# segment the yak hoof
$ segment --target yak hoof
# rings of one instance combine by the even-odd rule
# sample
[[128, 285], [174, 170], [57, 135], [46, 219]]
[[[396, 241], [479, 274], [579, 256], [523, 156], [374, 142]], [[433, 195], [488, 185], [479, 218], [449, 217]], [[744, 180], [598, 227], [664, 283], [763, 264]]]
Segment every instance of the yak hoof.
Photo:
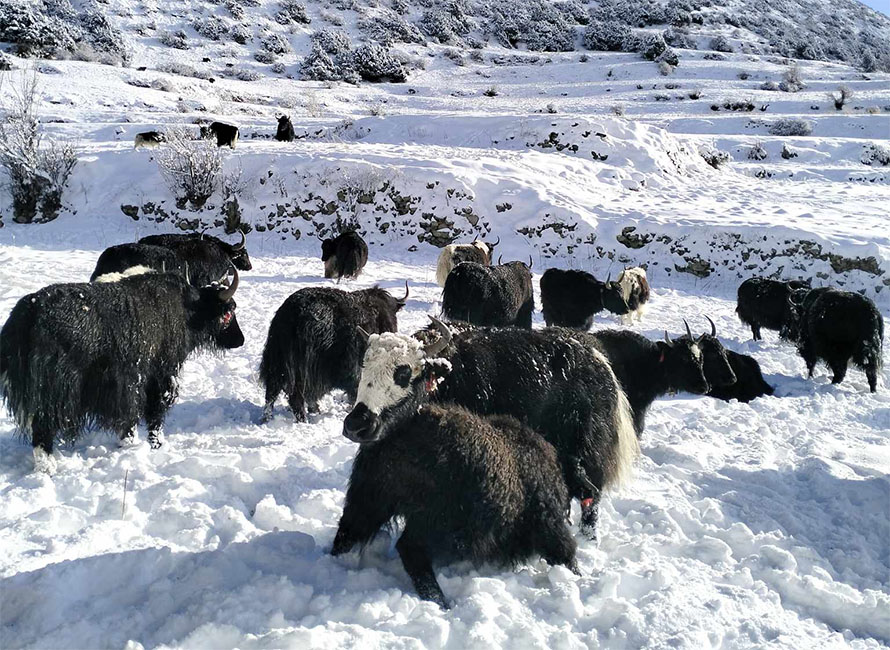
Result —
[[163, 444], [164, 441], [162, 432], [158, 431], [154, 432], [149, 432], [148, 437], [148, 441], [151, 449], [155, 450], [160, 448]]
[[272, 420], [273, 416], [273, 409], [270, 405], [264, 408], [260, 421], [261, 424], [265, 424]]
[[47, 453], [42, 447], [33, 447], [34, 471], [44, 473], [51, 476], [57, 472], [57, 462], [55, 458], [51, 453]]
[[119, 448], [125, 448], [123, 449], [132, 448], [138, 446], [139, 442], [139, 439], [135, 429], [121, 436], [118, 442]]

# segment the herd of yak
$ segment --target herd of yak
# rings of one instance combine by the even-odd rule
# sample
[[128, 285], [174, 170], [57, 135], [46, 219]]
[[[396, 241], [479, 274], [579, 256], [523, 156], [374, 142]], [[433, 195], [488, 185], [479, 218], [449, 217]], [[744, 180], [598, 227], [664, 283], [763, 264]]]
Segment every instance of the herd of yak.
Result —
[[[378, 287], [348, 292], [332, 287], [303, 288], [287, 298], [272, 318], [259, 370], [266, 390], [263, 422], [273, 417], [275, 400], [283, 392], [295, 417], [304, 422], [326, 393], [341, 388], [354, 406], [343, 423], [343, 435], [359, 444], [332, 553], [337, 555], [368, 543], [394, 516], [406, 521], [396, 548], [420, 596], [447, 608], [448, 603], [434, 575], [432, 563], [456, 559], [513, 564], [536, 555], [577, 572], [576, 544], [567, 519], [572, 499], [580, 499], [582, 533], [593, 538], [601, 493], [626, 479], [637, 454], [648, 408], [659, 395], [682, 391], [744, 401], [773, 393], [753, 358], [724, 349], [712, 320], [710, 332], [695, 336], [687, 323], [684, 336], [653, 341], [627, 329], [589, 331], [594, 315], [605, 309], [630, 320], [641, 317], [650, 293], [644, 269], [626, 269], [616, 281], [599, 282], [588, 272], [548, 269], [539, 281], [546, 329], [530, 328], [534, 303], [530, 262], [492, 263], [497, 241], [447, 246], [441, 253], [436, 275], [443, 288], [443, 321], [431, 316], [431, 325], [413, 335], [397, 334], [397, 315], [409, 296], [396, 297]], [[176, 376], [193, 350], [237, 348], [245, 342], [235, 314], [240, 271], [252, 269], [243, 234], [237, 245], [202, 234], [169, 234], [111, 247], [102, 253], [89, 283], [54, 284], [20, 299], [0, 332], [0, 391], [21, 432], [32, 441], [37, 468], [53, 471], [53, 441], [74, 439], [89, 426], [114, 431], [125, 441], [134, 439], [137, 424], [144, 419], [152, 448], [162, 445], [162, 423], [177, 394]], [[811, 375], [818, 360], [825, 360], [840, 383], [850, 360], [863, 369], [874, 392], [882, 358], [883, 321], [873, 302], [859, 294], [753, 277], [739, 287], [737, 313], [759, 340], [761, 328], [779, 330], [782, 337], [796, 343]], [[367, 261], [369, 248], [357, 233], [349, 232], [321, 242], [326, 278], [358, 277]]]

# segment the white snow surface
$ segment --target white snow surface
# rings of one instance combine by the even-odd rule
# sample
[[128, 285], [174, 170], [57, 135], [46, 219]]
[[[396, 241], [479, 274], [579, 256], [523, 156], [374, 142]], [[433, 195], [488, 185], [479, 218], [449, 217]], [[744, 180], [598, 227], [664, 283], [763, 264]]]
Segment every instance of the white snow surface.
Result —
[[[578, 536], [581, 577], [537, 559], [515, 568], [458, 564], [438, 568], [437, 577], [455, 608], [446, 612], [417, 598], [386, 530], [361, 554], [329, 557], [356, 446], [340, 434], [349, 406], [340, 392], [326, 398], [308, 424], [296, 424], [280, 401], [270, 424], [260, 425], [263, 396], [256, 374], [269, 321], [285, 297], [302, 287], [326, 285], [314, 232], [251, 231], [247, 243], [255, 269], [243, 273], [236, 300], [246, 345], [223, 355], [198, 354], [186, 363], [161, 450], [150, 451], [145, 440], [123, 449], [111, 434], [94, 432], [55, 452], [56, 473], [34, 472], [31, 447], [21, 440], [8, 413], [0, 411], [0, 648], [11, 648], [547, 648], [880, 648], [890, 643], [890, 359], [873, 395], [857, 368], [837, 387], [822, 366], [811, 381], [796, 351], [770, 331], [757, 343], [734, 315], [736, 285], [751, 270], [720, 268], [706, 280], [672, 270], [684, 260], [665, 249], [625, 249], [615, 260], [594, 255], [594, 244], [569, 251], [549, 229], [539, 242], [517, 233], [561, 219], [608, 247], [626, 225], [684, 241], [692, 253], [708, 254], [708, 237], [761, 241], [764, 253], [788, 239], [815, 241], [832, 253], [890, 264], [890, 173], [858, 161], [864, 146], [890, 136], [890, 78], [826, 63], [800, 62], [807, 89], [794, 95], [757, 89], [787, 68], [773, 59], [735, 53], [717, 62], [686, 51], [671, 78], [631, 54], [546, 54], [535, 63], [494, 66], [491, 55], [527, 55], [485, 48], [486, 64], [458, 67], [439, 57], [403, 85], [333, 86], [282, 79], [208, 81], [153, 71], [157, 59], [183, 61], [213, 74], [228, 58], [217, 44], [174, 53], [140, 44], [133, 66], [148, 65], [147, 71], [54, 60], [40, 75], [47, 132], [76, 141], [80, 158], [59, 219], [46, 225], [13, 224], [5, 192], [0, 195], [0, 323], [22, 296], [53, 282], [86, 281], [102, 248], [174, 227], [122, 215], [120, 205], [172, 200], [150, 152], [131, 149], [135, 133], [201, 117], [237, 122], [243, 131], [235, 151], [225, 151], [227, 169], [241, 168], [250, 185], [241, 200], [246, 223], [262, 226], [275, 206], [307, 189], [330, 198], [345, 177], [366, 188], [387, 180], [423, 197], [421, 210], [468, 205], [488, 221], [506, 259], [534, 259], [535, 284], [547, 266], [585, 268], [603, 276], [628, 264], [647, 263], [654, 296], [638, 331], [652, 338], [684, 332], [683, 317], [700, 332], [711, 315], [727, 347], [756, 357], [777, 394], [745, 405], [686, 395], [666, 396], [652, 405], [633, 479], [602, 502], [598, 545]], [[399, 319], [399, 332], [412, 333], [439, 311], [441, 290], [435, 283], [436, 248], [393, 231], [371, 233], [371, 262], [349, 290], [379, 284], [400, 294], [406, 277], [412, 294]], [[575, 135], [590, 129], [608, 133], [608, 144], [590, 145], [607, 160], [532, 146], [553, 131]], [[881, 277], [859, 270], [836, 277], [875, 298], [887, 321], [890, 291]], [[753, 258], [764, 272], [835, 279], [827, 260], [796, 260], [793, 269]], [[803, 117], [815, 123], [811, 137], [771, 137], [764, 125], [780, 117]], [[267, 140], [281, 111], [291, 113], [297, 132], [323, 134], [287, 145]], [[709, 104], [744, 96], [769, 109], [742, 114], [710, 111]], [[701, 144], [716, 145], [733, 156], [728, 167], [713, 171], [694, 153]], [[857, 101], [839, 113], [825, 96], [843, 82], [853, 87]], [[746, 152], [757, 142], [768, 151], [766, 162], [749, 161]], [[218, 228], [217, 211], [182, 214]], [[374, 222], [372, 209], [358, 204], [355, 212], [366, 226]], [[445, 187], [468, 193], [469, 203], [452, 200]], [[599, 317], [595, 327], [621, 327], [617, 318]], [[779, 155], [785, 143], [799, 155], [787, 161]], [[136, 88], [133, 79], [167, 89]], [[700, 89], [701, 99], [675, 98]]]

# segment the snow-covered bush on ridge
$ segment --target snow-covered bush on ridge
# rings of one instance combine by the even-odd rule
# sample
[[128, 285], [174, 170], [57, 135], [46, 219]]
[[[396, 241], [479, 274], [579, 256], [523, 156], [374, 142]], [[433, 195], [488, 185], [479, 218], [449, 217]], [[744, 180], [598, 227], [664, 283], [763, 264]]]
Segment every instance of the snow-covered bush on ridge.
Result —
[[782, 80], [779, 84], [779, 89], [785, 92], [798, 92], [803, 89], [805, 85], [802, 79], [799, 66], [795, 63], [790, 66], [783, 74]]
[[303, 59], [300, 69], [301, 74], [304, 79], [320, 81], [343, 81], [354, 84], [360, 82], [360, 77], [353, 66], [351, 43], [347, 34], [338, 30], [324, 29], [312, 34], [312, 49], [309, 55]]
[[766, 159], [768, 155], [767, 152], [761, 143], [757, 142], [750, 148], [747, 154], [747, 158], [751, 160], [760, 161]]
[[424, 11], [418, 25], [421, 31], [430, 38], [444, 44], [459, 44], [462, 37], [469, 33], [473, 28], [473, 23], [467, 12], [468, 8], [465, 0], [447, 0], [433, 8]]
[[572, 22], [568, 15], [544, 0], [495, 0], [484, 6], [484, 30], [504, 46], [512, 48], [523, 42], [530, 51], [574, 51], [575, 30]]
[[18, 0], [0, 0], [0, 41], [13, 44], [16, 53], [21, 56], [48, 57], [56, 56], [60, 52], [73, 50], [79, 35], [69, 24], [61, 20], [47, 17], [30, 5]]
[[297, 24], [310, 24], [311, 20], [307, 13], [306, 8], [302, 3], [296, 0], [283, 0], [279, 11], [274, 16], [276, 22], [282, 25]]
[[174, 31], [176, 32], [167, 31], [160, 34], [159, 39], [162, 44], [170, 48], [185, 50], [189, 49], [186, 32], [180, 30]]
[[261, 43], [263, 48], [271, 53], [280, 55], [288, 53], [291, 51], [291, 45], [287, 38], [277, 33], [272, 32], [264, 35], [261, 39]]
[[654, 61], [668, 48], [661, 34], [650, 34], [643, 38], [640, 42], [637, 50], [641, 55], [645, 59]]
[[157, 151], [156, 158], [160, 171], [170, 190], [178, 200], [190, 202], [194, 207], [202, 207], [212, 195], [219, 185], [222, 172], [222, 156], [219, 148], [213, 139], [193, 139], [193, 134], [183, 127], [170, 129], [166, 132], [167, 142]]
[[841, 85], [836, 92], [829, 93], [829, 97], [833, 102], [836, 110], [842, 110], [847, 101], [853, 96], [853, 93], [849, 86]]
[[390, 52], [387, 48], [375, 43], [370, 43], [362, 45], [355, 49], [352, 55], [352, 67], [362, 80], [373, 82], [387, 81], [392, 82], [404, 82], [407, 78], [407, 74], [403, 66]]
[[235, 42], [241, 44], [246, 44], [252, 37], [252, 32], [248, 27], [240, 23], [235, 23], [230, 30], [230, 35]]
[[193, 21], [192, 25], [196, 32], [200, 35], [211, 40], [217, 41], [229, 31], [226, 23], [220, 17], [212, 16], [202, 16], [197, 18]]
[[584, 46], [589, 50], [600, 51], [635, 51], [637, 47], [637, 39], [630, 28], [625, 24], [613, 20], [605, 21], [594, 20], [589, 23], [584, 32], [583, 39]]
[[708, 165], [718, 170], [722, 166], [730, 161], [730, 155], [728, 152], [720, 150], [708, 144], [700, 146], [698, 152]]
[[768, 131], [771, 135], [782, 136], [807, 136], [811, 134], [814, 127], [813, 122], [799, 118], [782, 118], [770, 124]]
[[709, 49], [720, 52], [731, 53], [735, 51], [729, 40], [723, 35], [719, 35], [710, 39], [709, 44]]
[[408, 22], [393, 11], [386, 9], [381, 9], [370, 18], [363, 18], [358, 21], [358, 26], [362, 33], [370, 39], [386, 47], [398, 42], [403, 43], [410, 43], [423, 44], [426, 40], [418, 27]]
[[665, 41], [669, 46], [682, 49], [697, 49], [697, 43], [685, 29], [671, 27], [664, 31], [662, 35]]
[[[4, 117], [0, 124], [0, 166], [6, 171], [7, 179], [5, 186], [12, 200], [14, 222], [25, 223], [52, 221], [57, 217], [62, 205], [62, 196], [72, 172], [77, 163], [77, 157], [72, 144], [47, 138], [40, 132], [37, 112], [40, 102], [36, 74], [27, 75], [23, 74], [17, 87], [13, 88], [12, 97], [8, 105], [2, 106]], [[5, 80], [0, 77], [0, 87]]]

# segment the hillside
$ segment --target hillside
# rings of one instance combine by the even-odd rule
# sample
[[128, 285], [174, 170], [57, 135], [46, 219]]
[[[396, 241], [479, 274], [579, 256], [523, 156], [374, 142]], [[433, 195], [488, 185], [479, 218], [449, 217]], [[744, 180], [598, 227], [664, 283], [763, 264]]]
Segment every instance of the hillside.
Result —
[[[0, 191], [0, 324], [21, 297], [50, 283], [86, 281], [104, 247], [160, 232], [202, 229], [231, 241], [242, 230], [254, 264], [235, 296], [246, 345], [222, 355], [196, 354], [184, 366], [162, 449], [119, 448], [112, 435], [95, 431], [56, 451], [56, 473], [32, 472], [31, 450], [0, 409], [0, 647], [7, 648], [548, 648], [884, 648], [890, 641], [890, 478], [890, 357], [871, 395], [862, 372], [853, 368], [839, 386], [821, 366], [810, 380], [795, 349], [771, 332], [757, 343], [735, 315], [735, 291], [742, 279], [758, 274], [842, 287], [872, 297], [890, 327], [890, 20], [852, 0], [509, 1], [437, 0], [226, 1], [0, 0], [0, 104], [7, 117], [33, 78], [42, 145], [70, 146], [77, 161], [56, 205], [39, 201], [27, 215]], [[299, 288], [324, 285], [317, 237], [356, 226], [372, 248], [366, 274], [341, 289], [412, 287], [398, 329], [412, 333], [442, 308], [434, 267], [442, 245], [498, 237], [503, 260], [532, 259], [535, 291], [546, 267], [582, 268], [604, 278], [627, 265], [645, 264], [654, 293], [647, 318], [634, 328], [651, 339], [705, 329], [711, 316], [726, 347], [755, 357], [776, 394], [744, 405], [678, 393], [658, 399], [649, 412], [634, 480], [603, 500], [599, 543], [578, 537], [581, 577], [538, 560], [516, 567], [448, 565], [436, 573], [456, 607], [448, 613], [418, 599], [394, 549], [398, 530], [382, 533], [361, 555], [329, 556], [356, 447], [341, 434], [348, 398], [337, 391], [302, 425], [280, 403], [270, 424], [259, 424], [264, 395], [256, 371], [271, 318], [284, 299]], [[177, 145], [214, 167], [207, 195], [189, 199], [163, 167]], [[234, 150], [197, 142], [198, 127], [215, 119], [240, 127]], [[133, 149], [135, 135], [158, 128], [171, 140], [158, 149]], [[294, 142], [273, 139], [282, 113], [294, 121]], [[601, 314], [593, 328], [621, 327], [618, 318]]]

